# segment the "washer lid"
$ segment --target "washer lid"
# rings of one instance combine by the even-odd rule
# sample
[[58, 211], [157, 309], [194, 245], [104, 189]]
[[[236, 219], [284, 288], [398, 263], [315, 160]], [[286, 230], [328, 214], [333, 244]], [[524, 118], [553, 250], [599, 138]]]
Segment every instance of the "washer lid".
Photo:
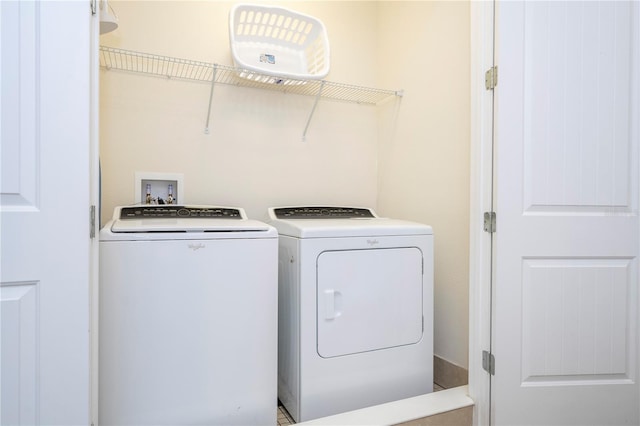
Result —
[[324, 207], [312, 206], [310, 207], [282, 207], [269, 209], [270, 224], [276, 228], [279, 234], [300, 238], [316, 238], [339, 237], [366, 236], [428, 235], [433, 233], [430, 226], [414, 222], [383, 218], [378, 217], [371, 209], [351, 207]]

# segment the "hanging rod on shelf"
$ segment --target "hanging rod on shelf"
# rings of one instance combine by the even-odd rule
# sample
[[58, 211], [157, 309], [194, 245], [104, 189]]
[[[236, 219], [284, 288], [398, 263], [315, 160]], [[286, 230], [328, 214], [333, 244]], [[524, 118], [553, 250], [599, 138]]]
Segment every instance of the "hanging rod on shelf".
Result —
[[[286, 79], [287, 84], [267, 83], [263, 81], [285, 81], [273, 76], [266, 76], [258, 75], [254, 72], [230, 66], [146, 53], [105, 46], [100, 46], [99, 50], [100, 66], [104, 69], [146, 74], [159, 77], [207, 83], [212, 85], [209, 106], [210, 111], [214, 84], [222, 84], [270, 90], [316, 97], [315, 103], [305, 129], [305, 134], [319, 98], [369, 105], [376, 105], [388, 99], [403, 96], [403, 91], [386, 90], [320, 80], [298, 80]], [[208, 133], [209, 116], [207, 117], [207, 129]]]

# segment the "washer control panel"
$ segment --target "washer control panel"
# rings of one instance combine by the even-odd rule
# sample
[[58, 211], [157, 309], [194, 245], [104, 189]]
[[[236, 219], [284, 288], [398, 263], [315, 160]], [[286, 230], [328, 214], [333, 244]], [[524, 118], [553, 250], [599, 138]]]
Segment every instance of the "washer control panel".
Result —
[[358, 218], [374, 218], [376, 217], [370, 209], [363, 208], [343, 207], [321, 207], [314, 206], [310, 207], [293, 207], [277, 208], [273, 210], [277, 219], [315, 219]]
[[145, 206], [122, 207], [120, 214], [120, 219], [146, 219], [169, 218], [207, 218], [242, 219], [242, 215], [239, 209], [219, 207], [188, 206], [170, 205], [160, 205], [154, 206], [144, 205]]

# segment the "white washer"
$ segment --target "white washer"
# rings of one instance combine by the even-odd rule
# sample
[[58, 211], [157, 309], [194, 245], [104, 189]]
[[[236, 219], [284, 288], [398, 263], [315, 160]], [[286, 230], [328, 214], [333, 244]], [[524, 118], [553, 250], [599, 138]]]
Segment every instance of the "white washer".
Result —
[[100, 234], [99, 397], [99, 421], [104, 425], [275, 425], [277, 417], [276, 375], [277, 368], [277, 231], [265, 223], [247, 219], [243, 209], [207, 206], [163, 206], [118, 207]]
[[278, 396], [295, 420], [299, 422], [431, 392], [433, 387], [433, 236], [431, 227], [411, 222], [380, 218], [370, 209], [347, 207], [286, 207], [269, 209], [270, 223], [279, 231], [279, 327]]

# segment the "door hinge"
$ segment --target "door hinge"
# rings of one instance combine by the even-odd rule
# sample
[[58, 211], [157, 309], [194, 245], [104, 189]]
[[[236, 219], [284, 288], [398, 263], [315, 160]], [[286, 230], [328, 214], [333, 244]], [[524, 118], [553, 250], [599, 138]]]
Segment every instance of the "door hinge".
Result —
[[489, 373], [491, 375], [495, 375], [495, 358], [493, 354], [485, 350], [485, 351], [482, 352], [482, 365], [483, 369]]
[[485, 84], [486, 90], [492, 90], [497, 86], [498, 80], [498, 70], [497, 66], [494, 66], [485, 72]]
[[96, 206], [91, 204], [90, 209], [90, 237], [91, 239], [95, 238], [96, 232], [95, 233], [96, 219]]
[[484, 215], [484, 231], [489, 233], [493, 233], [496, 232], [496, 213], [494, 212], [485, 212]]

